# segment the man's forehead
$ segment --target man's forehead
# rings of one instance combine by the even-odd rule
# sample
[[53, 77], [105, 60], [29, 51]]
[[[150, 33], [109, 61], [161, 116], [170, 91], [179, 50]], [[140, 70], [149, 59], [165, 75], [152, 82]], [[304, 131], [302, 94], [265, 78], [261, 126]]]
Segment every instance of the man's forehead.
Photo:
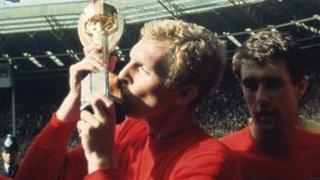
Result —
[[285, 76], [288, 72], [287, 73], [288, 69], [286, 67], [285, 63], [273, 61], [273, 62], [263, 64], [253, 63], [246, 63], [242, 65], [241, 71], [241, 75], [242, 79], [253, 78], [263, 79], [270, 78], [277, 78]]
[[150, 59], [150, 57], [158, 58], [162, 56], [168, 52], [170, 48], [169, 46], [170, 46], [169, 42], [165, 41], [160, 41], [148, 38], [141, 38], [132, 48], [130, 52], [130, 58], [132, 59], [136, 59], [141, 60], [141, 61]]
[[165, 49], [169, 48], [170, 44], [170, 42], [166, 40], [159, 40], [146, 37], [141, 37], [143, 38], [140, 38], [138, 42], [135, 44], [133, 48], [145, 48], [145, 46], [147, 46], [151, 48], [165, 48]]
[[268, 74], [260, 75], [252, 74], [248, 74], [250, 75], [242, 76], [242, 77], [241, 81], [243, 82], [245, 81], [252, 80], [260, 82], [263, 82], [273, 80], [283, 80], [284, 78], [283, 76], [275, 74]]

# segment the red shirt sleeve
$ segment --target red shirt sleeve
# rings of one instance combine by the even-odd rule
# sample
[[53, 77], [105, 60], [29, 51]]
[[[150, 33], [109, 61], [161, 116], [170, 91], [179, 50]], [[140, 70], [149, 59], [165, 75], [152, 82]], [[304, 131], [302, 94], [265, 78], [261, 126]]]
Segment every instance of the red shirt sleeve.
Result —
[[13, 179], [5, 176], [1, 176], [0, 174], [0, 180], [13, 180]]
[[76, 121], [68, 124], [62, 122], [58, 120], [55, 114], [53, 114], [51, 120], [37, 136], [29, 148], [19, 168], [15, 179], [19, 179], [23, 180], [32, 178], [34, 180], [57, 179], [63, 169], [63, 168], [67, 153], [67, 144], [70, 136], [74, 129]]
[[[19, 168], [15, 179], [20, 180], [30, 179], [31, 176], [33, 180], [65, 179], [83, 179], [87, 173], [87, 162], [83, 150], [80, 146], [67, 151], [67, 147], [68, 141], [76, 125], [76, 122], [66, 124], [57, 119], [56, 115], [54, 113], [50, 121], [37, 136], [28, 149]], [[86, 178], [92, 179], [92, 177], [102, 177], [98, 179], [104, 179], [108, 177], [112, 179], [116, 179], [116, 172], [115, 168], [110, 170], [99, 170], [96, 172], [89, 174]], [[116, 129], [116, 133], [119, 134], [119, 130], [126, 126], [124, 125], [117, 125]], [[115, 143], [121, 140], [119, 139]]]

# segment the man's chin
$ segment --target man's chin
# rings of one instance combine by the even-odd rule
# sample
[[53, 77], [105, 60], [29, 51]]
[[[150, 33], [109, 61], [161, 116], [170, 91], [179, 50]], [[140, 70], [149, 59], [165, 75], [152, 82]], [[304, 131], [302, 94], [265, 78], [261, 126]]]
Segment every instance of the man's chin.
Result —
[[263, 131], [268, 132], [277, 131], [279, 126], [277, 125], [279, 124], [273, 123], [257, 123], [258, 128]]
[[274, 124], [258, 124], [259, 128], [264, 131], [272, 131], [276, 129], [276, 125]]
[[261, 130], [275, 130], [277, 128], [279, 121], [277, 117], [275, 116], [270, 116], [268, 117], [260, 117], [256, 119], [256, 122], [258, 126]]

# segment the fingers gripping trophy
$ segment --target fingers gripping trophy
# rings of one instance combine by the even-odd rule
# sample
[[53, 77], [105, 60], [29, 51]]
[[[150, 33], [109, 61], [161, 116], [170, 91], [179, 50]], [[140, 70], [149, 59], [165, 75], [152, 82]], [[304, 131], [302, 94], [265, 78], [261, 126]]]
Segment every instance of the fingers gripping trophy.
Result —
[[[100, 45], [102, 48], [102, 52], [103, 58], [106, 62], [106, 64], [109, 64], [109, 55], [115, 48], [118, 44], [123, 33], [124, 27], [124, 21], [122, 16], [120, 15], [115, 7], [109, 4], [102, 2], [98, 2], [94, 1], [86, 7], [80, 17], [78, 24], [78, 34], [81, 42], [83, 46], [86, 46], [96, 44]], [[103, 71], [89, 73], [82, 81], [81, 84], [81, 110], [85, 109], [93, 112], [92, 108], [89, 104], [84, 102], [84, 97], [91, 95], [105, 94], [107, 96], [114, 102], [116, 111], [116, 118], [118, 123], [122, 121], [125, 115], [124, 112], [125, 112], [122, 100], [121, 84], [118, 84], [116, 80], [116, 75], [111, 72]]]

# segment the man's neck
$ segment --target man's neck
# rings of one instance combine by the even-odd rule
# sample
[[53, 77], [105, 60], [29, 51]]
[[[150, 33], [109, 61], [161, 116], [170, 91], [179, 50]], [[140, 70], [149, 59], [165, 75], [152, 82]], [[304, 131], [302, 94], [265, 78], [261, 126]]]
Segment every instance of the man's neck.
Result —
[[268, 155], [276, 157], [282, 157], [288, 154], [290, 144], [292, 141], [293, 135], [293, 131], [294, 127], [283, 129], [278, 129], [271, 131], [264, 131], [260, 130], [255, 122], [254, 121], [250, 127], [250, 131], [252, 136], [256, 141], [257, 144], [260, 151]]
[[178, 135], [196, 125], [194, 111], [190, 110], [183, 110], [179, 109], [181, 110], [174, 110], [171, 112], [167, 112], [163, 114], [163, 115], [151, 120], [149, 118], [148, 123], [150, 127], [150, 132], [153, 137], [157, 139], [165, 139]]

